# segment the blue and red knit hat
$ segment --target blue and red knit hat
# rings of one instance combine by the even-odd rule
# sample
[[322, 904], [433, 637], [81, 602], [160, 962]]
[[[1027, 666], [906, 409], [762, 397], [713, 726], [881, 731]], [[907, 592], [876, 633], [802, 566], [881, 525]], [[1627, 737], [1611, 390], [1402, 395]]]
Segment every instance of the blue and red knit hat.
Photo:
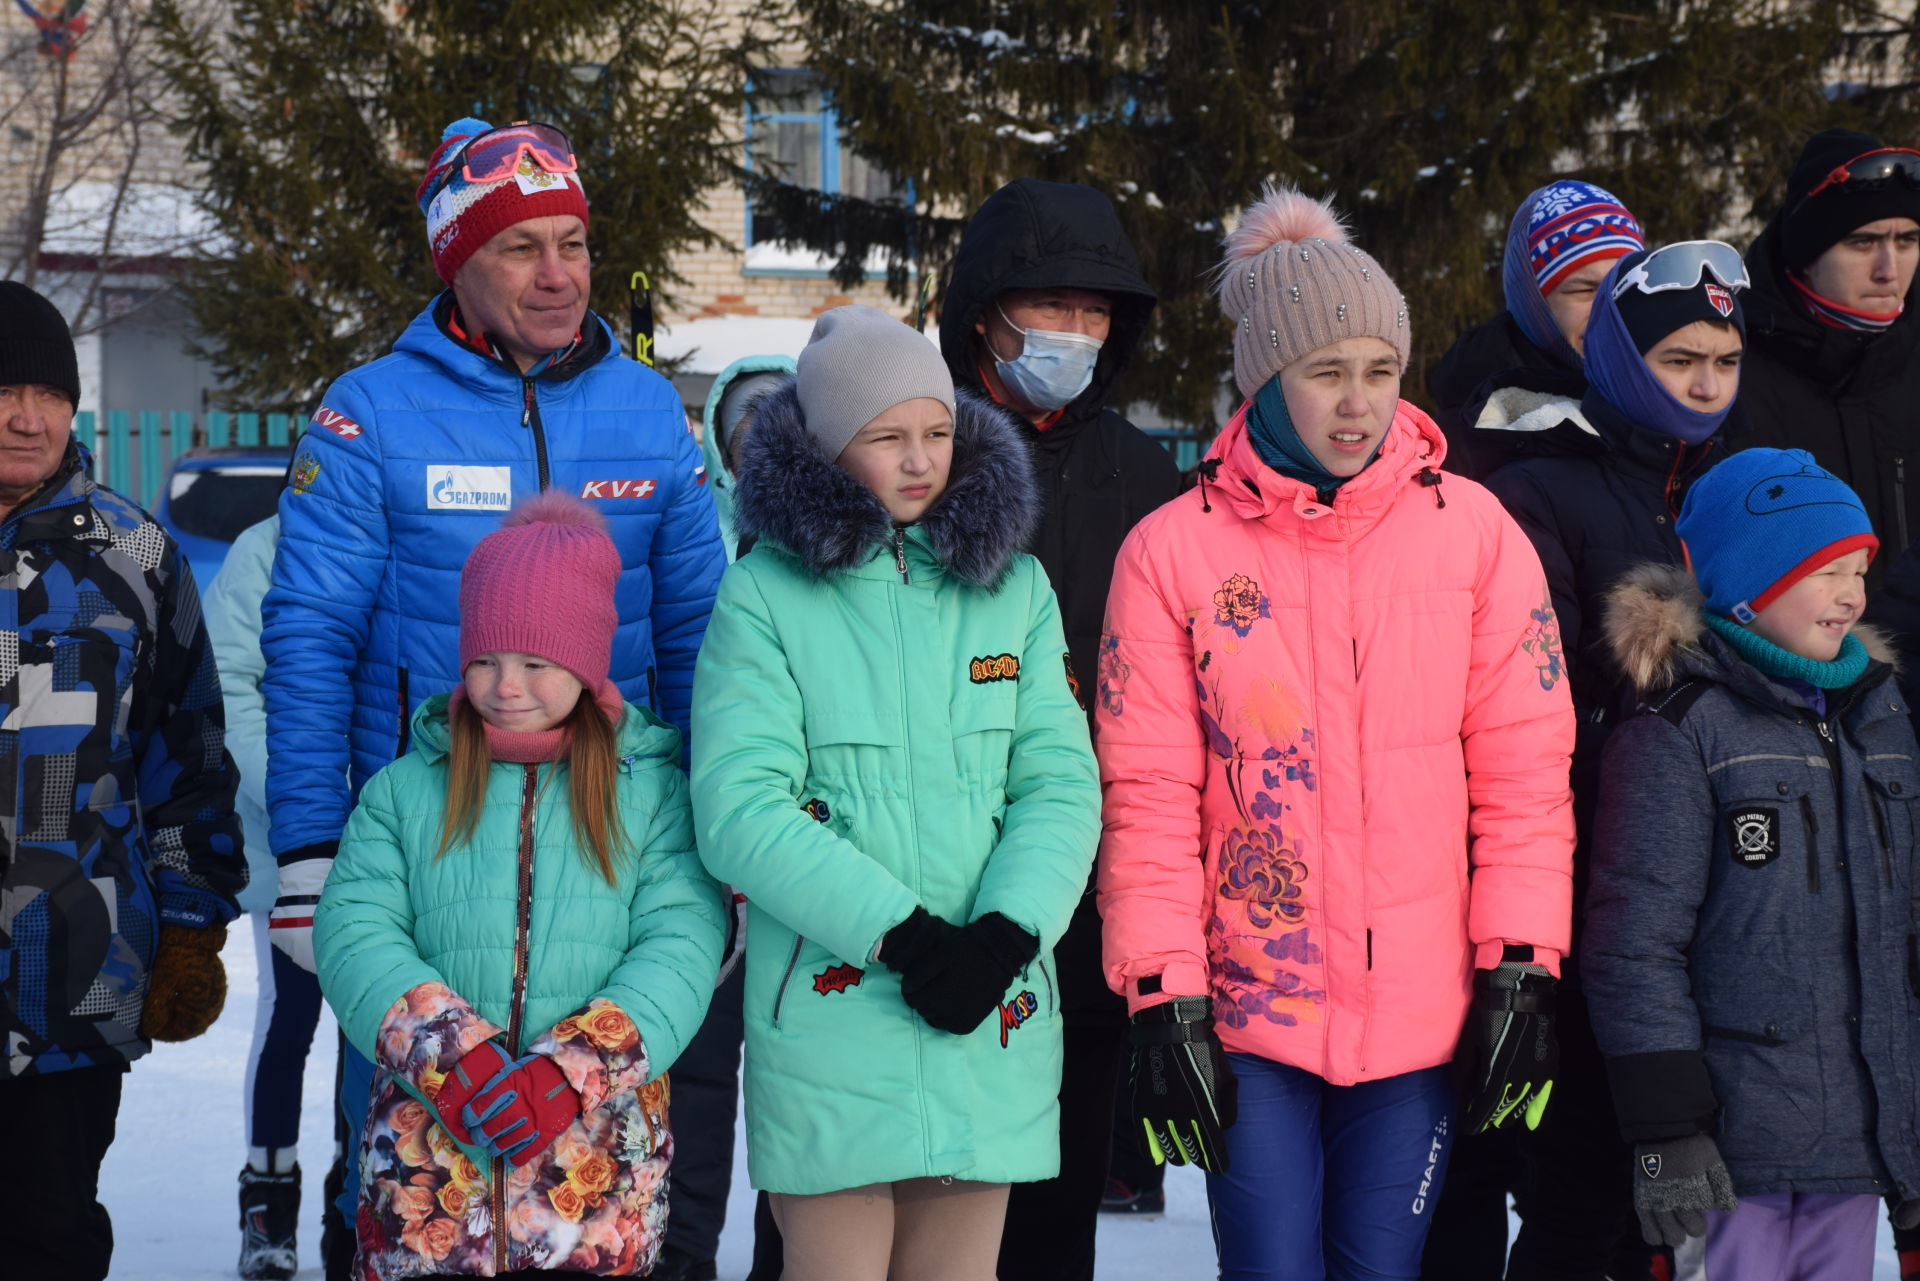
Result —
[[1755, 448], [1737, 452], [1704, 473], [1690, 486], [1675, 528], [1683, 543], [1695, 578], [1711, 611], [1746, 624], [1801, 579], [1851, 551], [1865, 549], [1871, 557], [1879, 545], [1860, 499], [1843, 481], [1821, 467], [1807, 451]]
[[1590, 261], [1620, 257], [1645, 247], [1644, 235], [1636, 219], [1614, 195], [1595, 185], [1574, 179], [1563, 179], [1543, 187], [1532, 199], [1525, 236], [1528, 258], [1540, 295], [1550, 294], [1568, 275]]
[[457, 172], [442, 186], [442, 181], [468, 141], [495, 128], [487, 122], [467, 116], [446, 126], [415, 196], [427, 222], [427, 233], [438, 276], [449, 285], [461, 266], [479, 248], [503, 229], [533, 218], [571, 214], [587, 223], [589, 215], [585, 194], [577, 172], [554, 174], [524, 162], [516, 173], [493, 182], [473, 183]]

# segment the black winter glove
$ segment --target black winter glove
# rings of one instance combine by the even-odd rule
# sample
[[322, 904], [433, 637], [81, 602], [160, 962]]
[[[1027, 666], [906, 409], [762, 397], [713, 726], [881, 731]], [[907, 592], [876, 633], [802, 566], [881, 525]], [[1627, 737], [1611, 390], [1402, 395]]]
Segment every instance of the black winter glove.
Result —
[[959, 929], [942, 918], [934, 916], [923, 907], [917, 906], [910, 915], [883, 935], [877, 958], [883, 964], [903, 976], [916, 972], [951, 944]]
[[1559, 1058], [1555, 1022], [1557, 982], [1542, 965], [1509, 959], [1492, 970], [1476, 971], [1472, 1002], [1456, 1063], [1467, 1072], [1463, 1085], [1463, 1133], [1474, 1134], [1501, 1127], [1516, 1115], [1522, 1115], [1529, 1130], [1538, 1128], [1548, 1102]]
[[1738, 1204], [1731, 1180], [1713, 1139], [1704, 1134], [1636, 1145], [1633, 1200], [1646, 1243], [1679, 1248], [1689, 1236], [1705, 1236], [1707, 1209], [1735, 1210]]
[[[969, 1034], [997, 1010], [1014, 978], [1038, 952], [1038, 939], [999, 913], [989, 913], [959, 929], [917, 907], [914, 914], [884, 937], [879, 959], [902, 975], [902, 997], [931, 1027], [958, 1035]], [[896, 935], [900, 950], [896, 958]]]
[[1133, 1047], [1131, 1078], [1132, 1109], [1143, 1130], [1145, 1150], [1155, 1163], [1195, 1164], [1210, 1172], [1225, 1172], [1230, 1164], [1222, 1136], [1237, 1118], [1237, 1082], [1214, 1030], [1207, 997], [1182, 996], [1143, 1010], [1132, 1017], [1129, 1038]]
[[1886, 1197], [1889, 1210], [1889, 1219], [1892, 1226], [1898, 1231], [1909, 1231], [1920, 1226], [1920, 1198], [1900, 1200], [1893, 1196]]

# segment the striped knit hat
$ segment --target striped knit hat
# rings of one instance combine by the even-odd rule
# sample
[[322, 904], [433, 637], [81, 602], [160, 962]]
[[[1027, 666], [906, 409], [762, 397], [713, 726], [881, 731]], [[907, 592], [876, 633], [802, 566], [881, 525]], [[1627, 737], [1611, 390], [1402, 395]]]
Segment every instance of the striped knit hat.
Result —
[[508, 227], [533, 218], [571, 214], [588, 222], [588, 206], [578, 173], [551, 174], [523, 160], [520, 172], [490, 183], [473, 183], [457, 172], [443, 187], [441, 181], [468, 141], [495, 128], [486, 122], [469, 116], [447, 125], [416, 193], [416, 200], [427, 220], [427, 233], [438, 276], [449, 285], [464, 262], [492, 237]]

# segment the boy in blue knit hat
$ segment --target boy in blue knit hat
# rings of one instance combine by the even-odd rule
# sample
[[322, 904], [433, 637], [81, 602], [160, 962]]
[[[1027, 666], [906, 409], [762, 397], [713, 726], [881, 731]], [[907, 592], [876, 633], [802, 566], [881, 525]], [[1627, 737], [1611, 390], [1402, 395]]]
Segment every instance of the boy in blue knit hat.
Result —
[[1914, 902], [1920, 751], [1882, 639], [1860, 626], [1866, 570], [1878, 544], [1858, 496], [1805, 452], [1755, 448], [1732, 456], [1693, 484], [1677, 525], [1692, 567], [1643, 566], [1612, 591], [1606, 625], [1615, 656], [1642, 698], [1639, 713], [1616, 729], [1604, 750], [1582, 961], [1594, 1033], [1605, 1056], [1623, 1136], [1635, 1145], [1633, 1199], [1647, 1241], [1674, 1246], [1704, 1235], [1705, 1275], [1755, 1281], [1838, 1281], [1870, 1275], [1879, 1200], [1885, 1199], [1899, 1228], [1920, 1224], [1920, 968]]

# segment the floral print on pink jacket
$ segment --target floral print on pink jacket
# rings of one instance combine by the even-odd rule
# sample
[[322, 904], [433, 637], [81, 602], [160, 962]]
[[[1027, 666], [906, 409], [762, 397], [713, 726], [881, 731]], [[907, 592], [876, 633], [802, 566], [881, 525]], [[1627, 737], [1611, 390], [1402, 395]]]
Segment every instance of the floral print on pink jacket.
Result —
[[[470, 1049], [502, 1032], [440, 982], [416, 986], [391, 1007], [381, 1027], [377, 1069], [360, 1151], [362, 1190], [358, 1211], [359, 1277], [371, 1281], [437, 1274], [491, 1275], [502, 1270], [538, 1269], [625, 1276], [650, 1270], [665, 1232], [665, 1177], [672, 1156], [666, 1076], [646, 1085], [649, 1063], [633, 1019], [604, 998], [560, 1022], [526, 1048], [553, 1057], [581, 1098], [582, 1114], [539, 1158], [517, 1169], [482, 1159], [450, 1138], [428, 1106], [453, 1065]], [[495, 1231], [502, 1211], [507, 1229], [503, 1242]]]
[[[1136, 1009], [1171, 996], [1208, 994], [1225, 1047], [1297, 1066], [1340, 1086], [1433, 1066], [1451, 1058], [1468, 1005], [1472, 967], [1497, 964], [1504, 943], [1529, 944], [1552, 970], [1570, 942], [1572, 823], [1568, 773], [1574, 722], [1554, 618], [1537, 554], [1497, 501], [1474, 481], [1438, 471], [1446, 445], [1430, 418], [1403, 401], [1377, 459], [1326, 502], [1309, 486], [1267, 469], [1248, 440], [1242, 408], [1214, 442], [1203, 483], [1142, 521], [1122, 547], [1113, 580], [1097, 675], [1096, 745], [1105, 791], [1098, 883], [1108, 981]], [[1137, 980], [1157, 974], [1161, 993], [1141, 996]]]

